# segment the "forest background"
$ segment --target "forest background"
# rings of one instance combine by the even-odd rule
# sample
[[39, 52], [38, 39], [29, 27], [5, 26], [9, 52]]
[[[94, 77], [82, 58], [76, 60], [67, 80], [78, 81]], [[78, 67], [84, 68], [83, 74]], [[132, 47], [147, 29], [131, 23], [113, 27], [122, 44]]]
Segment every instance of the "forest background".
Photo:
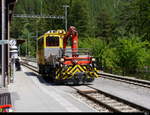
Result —
[[[90, 48], [93, 55], [96, 59], [97, 65], [100, 70], [111, 73], [132, 76], [136, 76], [143, 79], [150, 79], [150, 16], [150, 0], [18, 0], [15, 9], [14, 14], [38, 14], [43, 15], [64, 16], [65, 9], [64, 11], [63, 5], [69, 5], [68, 12], [68, 26], [74, 26], [77, 28], [79, 35], [79, 48]], [[21, 45], [20, 50], [20, 55], [25, 56], [36, 57], [36, 38], [49, 30], [54, 29], [65, 29], [65, 20], [55, 19], [47, 19], [41, 18], [37, 19], [25, 18], [15, 18], [14, 16], [11, 26], [11, 37], [17, 39], [24, 39], [29, 41]]]

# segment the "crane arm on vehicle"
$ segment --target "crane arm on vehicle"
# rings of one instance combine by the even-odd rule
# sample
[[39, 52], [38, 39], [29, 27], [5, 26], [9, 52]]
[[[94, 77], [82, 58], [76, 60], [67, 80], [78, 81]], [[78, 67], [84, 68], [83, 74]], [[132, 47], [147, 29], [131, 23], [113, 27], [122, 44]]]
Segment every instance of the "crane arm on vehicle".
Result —
[[71, 37], [72, 38], [71, 42], [72, 44], [71, 49], [72, 47], [72, 56], [75, 57], [77, 56], [78, 48], [78, 33], [75, 27], [74, 26], [70, 26], [69, 30], [67, 32], [66, 36], [64, 37], [63, 44], [64, 51], [65, 51], [67, 44], [68, 39]]

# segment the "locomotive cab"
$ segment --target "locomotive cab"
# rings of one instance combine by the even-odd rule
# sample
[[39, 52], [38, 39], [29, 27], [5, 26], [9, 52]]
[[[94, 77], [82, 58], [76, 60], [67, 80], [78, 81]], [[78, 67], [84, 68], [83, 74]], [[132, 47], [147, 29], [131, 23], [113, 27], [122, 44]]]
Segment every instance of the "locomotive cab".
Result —
[[58, 57], [59, 59], [61, 55], [60, 54], [61, 49], [62, 51], [63, 43], [63, 38], [65, 34], [65, 31], [64, 30], [60, 30], [54, 31], [56, 30], [52, 30], [50, 31], [49, 31], [42, 36], [38, 38], [38, 45], [37, 58], [39, 69], [39, 73], [43, 75], [44, 76], [51, 74], [52, 74], [52, 71], [54, 71], [56, 67], [57, 65], [58, 67]]

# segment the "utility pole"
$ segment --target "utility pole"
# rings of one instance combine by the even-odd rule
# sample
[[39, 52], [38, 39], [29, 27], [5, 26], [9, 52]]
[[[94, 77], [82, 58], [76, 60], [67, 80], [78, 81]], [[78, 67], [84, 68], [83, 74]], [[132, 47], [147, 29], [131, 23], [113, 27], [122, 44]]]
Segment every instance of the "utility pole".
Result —
[[26, 58], [27, 56], [27, 38], [26, 40]]
[[[38, 51], [38, 30], [36, 30], [36, 51]], [[37, 59], [37, 54], [36, 57]]]
[[26, 41], [26, 57], [28, 57], [28, 43], [29, 35], [29, 31], [28, 34]]
[[63, 5], [63, 6], [65, 9], [65, 28], [67, 32], [67, 27], [68, 29], [67, 24], [67, 8], [70, 6], [68, 5]]
[[[6, 14], [5, 7], [5, 0], [1, 0], [1, 5], [2, 19], [2, 26], [1, 24], [2, 31], [1, 29], [2, 33], [2, 40], [5, 40], [5, 32], [6, 32], [5, 28], [6, 24], [5, 26], [6, 22], [5, 24], [6, 17], [5, 12]], [[2, 50], [1, 48], [2, 53], [1, 57], [2, 55], [2, 61], [1, 59], [2, 67], [1, 65], [2, 69], [2, 75], [0, 80], [2, 80], [0, 82], [2, 83], [0, 85], [3, 87], [5, 87], [5, 51], [4, 44], [2, 44]]]
[[38, 31], [37, 29], [35, 34], [37, 35], [33, 36], [31, 35], [34, 33], [29, 33], [28, 31], [28, 35], [26, 41], [26, 57], [30, 57], [30, 51], [29, 44], [30, 38], [35, 37], [36, 39], [36, 48], [35, 49], [39, 48], [38, 47]]
[[40, 12], [42, 16], [42, 0], [41, 2], [41, 12]]

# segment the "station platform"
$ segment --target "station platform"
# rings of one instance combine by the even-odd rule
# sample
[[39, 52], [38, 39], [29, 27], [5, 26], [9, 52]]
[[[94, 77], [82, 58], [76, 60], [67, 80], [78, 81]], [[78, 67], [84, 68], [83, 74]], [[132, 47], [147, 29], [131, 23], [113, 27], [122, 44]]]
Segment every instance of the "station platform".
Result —
[[45, 82], [41, 79], [39, 79], [38, 74], [34, 73], [28, 69], [24, 67], [23, 66], [21, 71], [16, 71], [16, 76], [15, 74], [14, 82], [9, 85], [8, 88], [8, 89], [11, 94], [12, 106], [13, 104], [15, 112], [94, 112], [95, 110], [91, 108], [87, 105], [81, 102], [70, 95], [71, 91], [72, 92], [74, 91], [70, 89], [65, 86], [55, 86]]
[[117, 96], [121, 98], [142, 106], [148, 109], [150, 109], [150, 88], [147, 88], [135, 85], [129, 84], [122, 82], [120, 82], [113, 80], [108, 79], [101, 77], [97, 79], [93, 82], [93, 83], [92, 87], [94, 87], [103, 91], [107, 93], [109, 93], [113, 95]]

